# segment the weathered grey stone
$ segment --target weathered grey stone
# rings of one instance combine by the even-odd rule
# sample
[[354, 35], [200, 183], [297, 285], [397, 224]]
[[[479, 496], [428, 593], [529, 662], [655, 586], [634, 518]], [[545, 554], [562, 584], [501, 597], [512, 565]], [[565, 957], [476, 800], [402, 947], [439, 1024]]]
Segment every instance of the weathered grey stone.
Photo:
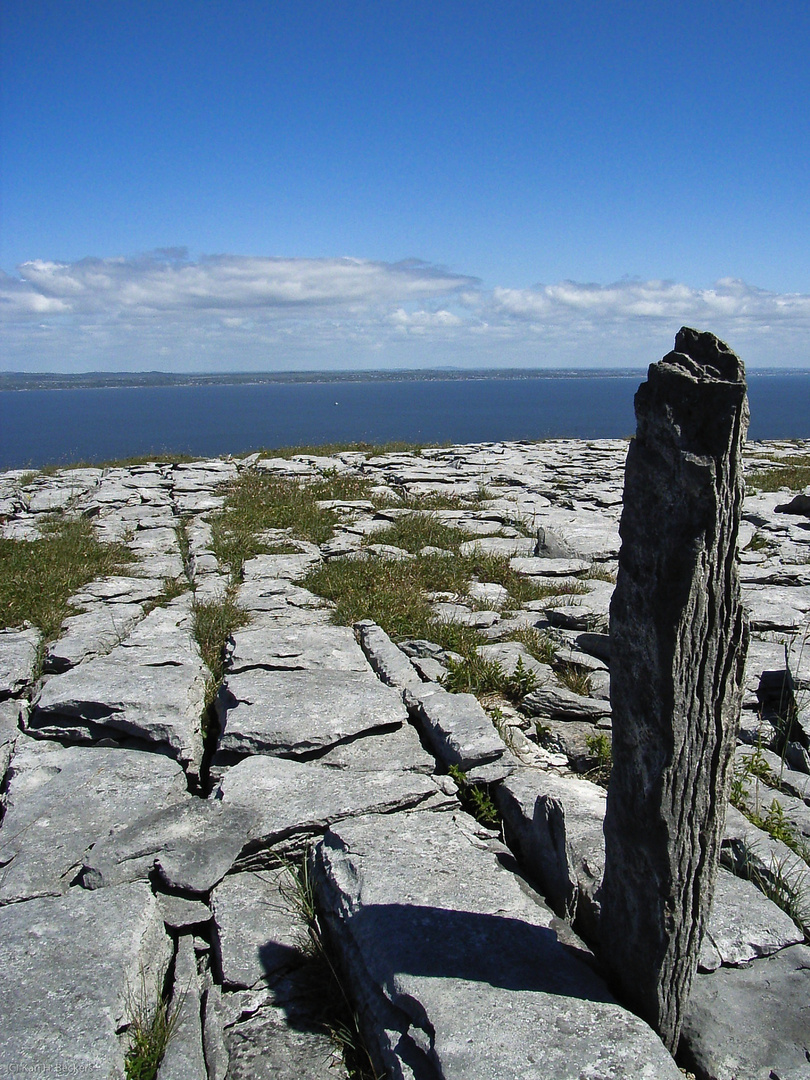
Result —
[[0, 630], [0, 699], [20, 694], [32, 680], [40, 639], [39, 631], [34, 627], [18, 630], [10, 629]]
[[514, 557], [509, 560], [511, 568], [524, 576], [537, 577], [571, 577], [588, 570], [591, 564], [585, 560], [566, 558], [536, 557]]
[[317, 759], [321, 764], [340, 769], [350, 768], [365, 771], [384, 771], [409, 770], [432, 774], [436, 767], [435, 759], [422, 745], [416, 728], [411, 723], [404, 723], [397, 728], [376, 732], [355, 740], [338, 744]]
[[473, 610], [465, 605], [459, 603], [437, 602], [432, 605], [435, 617], [440, 621], [457, 623], [477, 628], [484, 628], [492, 626], [499, 622], [501, 617], [499, 613], [493, 610]]
[[802, 1080], [810, 1075], [810, 1026], [806, 1015], [810, 996], [810, 947], [796, 944], [769, 957], [741, 967], [723, 967], [710, 974], [698, 974], [694, 980], [682, 1031], [682, 1046], [687, 1059], [703, 1076], [721, 1078], [734, 1077], [738, 1080], [763, 1080], [767, 1077]]
[[196, 900], [191, 900], [165, 893], [157, 893], [156, 898], [165, 925], [173, 929], [183, 929], [206, 923], [212, 918], [211, 909], [205, 904]]
[[95, 604], [90, 610], [68, 617], [62, 624], [60, 638], [48, 646], [44, 663], [44, 670], [49, 673], [63, 672], [91, 657], [108, 652], [123, 641], [143, 616], [143, 609], [140, 604], [130, 603]]
[[175, 961], [174, 977], [170, 1008], [176, 1017], [175, 1026], [157, 1073], [157, 1080], [208, 1080], [204, 1057], [201, 1018], [201, 999], [200, 984], [192, 937], [185, 935], [179, 938]]
[[2, 789], [4, 778], [11, 758], [16, 740], [20, 733], [19, 725], [20, 711], [20, 700], [11, 699], [0, 702], [0, 789]]
[[418, 812], [395, 817], [368, 816], [332, 828], [314, 854], [314, 878], [321, 908], [355, 996], [376, 1069], [393, 1078], [439, 1076], [452, 1080], [490, 1080], [494, 1077], [531, 1077], [537, 1080], [577, 1080], [584, 1076], [627, 1076], [677, 1080], [679, 1071], [647, 1025], [617, 1005], [593, 971], [563, 949], [554, 930], [560, 925], [549, 909], [498, 860], [499, 844], [491, 851], [446, 814]]
[[155, 599], [163, 592], [164, 584], [162, 578], [155, 578], [112, 575], [96, 579], [82, 587], [71, 599], [70, 603], [78, 607], [89, 606], [98, 601], [122, 603], [140, 603]]
[[522, 704], [524, 709], [530, 716], [555, 720], [587, 721], [597, 723], [612, 716], [611, 705], [602, 699], [581, 695], [553, 682], [548, 682], [532, 690], [523, 700]]
[[312, 762], [304, 763], [282, 758], [259, 756], [247, 758], [226, 771], [217, 792], [226, 811], [241, 810], [252, 816], [250, 837], [234, 869], [264, 869], [273, 863], [264, 857], [268, 849], [275, 848], [281, 853], [302, 848], [309, 837], [323, 833], [332, 822], [366, 813], [389, 813], [423, 804], [448, 806], [453, 804], [429, 777], [417, 772], [369, 771], [334, 768]]
[[406, 654], [402, 652], [379, 626], [370, 620], [364, 620], [355, 624], [355, 630], [361, 647], [373, 670], [383, 682], [398, 689], [403, 689], [407, 687], [418, 688], [422, 681]]
[[280, 578], [291, 581], [300, 580], [322, 559], [320, 553], [316, 546], [312, 545], [310, 550], [304, 551], [297, 554], [264, 554], [256, 556], [245, 563], [244, 570], [245, 580], [257, 579]]
[[602, 894], [602, 935], [605, 962], [628, 1001], [652, 1023], [670, 1049], [675, 1049], [714, 887], [731, 761], [740, 711], [746, 635], [735, 554], [744, 485], [740, 458], [748, 417], [744, 371], [741, 361], [714, 336], [683, 328], [676, 337], [675, 350], [651, 368], [635, 399], [638, 430], [627, 456], [618, 581], [611, 606], [613, 735], [613, 765], [605, 826], [606, 866]]
[[722, 965], [739, 966], [761, 957], [770, 955], [782, 948], [803, 942], [804, 936], [790, 918], [749, 881], [721, 869], [718, 874], [712, 906], [700, 952], [699, 970], [707, 973]]
[[27, 721], [27, 728], [41, 736], [83, 742], [129, 737], [169, 749], [192, 775], [197, 775], [202, 757], [201, 715], [203, 711], [207, 673], [190, 630], [190, 599], [182, 597], [163, 608], [157, 608], [138, 624], [126, 640], [104, 656], [92, 659], [46, 681]]
[[496, 788], [495, 797], [503, 818], [507, 843], [517, 854], [520, 862], [556, 912], [574, 923], [589, 940], [598, 940], [600, 911], [599, 891], [604, 871], [604, 846], [603, 827], [606, 797], [605, 790], [586, 780], [560, 776], [534, 769], [520, 769]]
[[463, 542], [458, 549], [462, 555], [480, 554], [503, 556], [511, 558], [517, 556], [533, 556], [535, 548], [535, 540], [530, 537], [505, 538], [501, 537], [481, 537], [474, 540]]
[[0, 909], [0, 962], [4, 974], [0, 984], [0, 1014], [3, 1036], [0, 1046], [0, 1072], [11, 1077], [32, 1069], [42, 1076], [73, 1075], [124, 1080], [125, 1043], [118, 1035], [131, 1021], [132, 1002], [151, 1006], [162, 986], [173, 951], [154, 897], [145, 884], [131, 884], [97, 893], [72, 888], [65, 896], [35, 899]]
[[473, 694], [452, 694], [439, 687], [425, 683], [417, 695], [407, 691], [407, 701], [416, 722], [436, 756], [446, 766], [454, 765], [466, 770], [497, 761], [506, 754], [506, 747], [495, 730], [491, 721]]
[[34, 741], [20, 735], [11, 763], [5, 815], [0, 832], [0, 905], [42, 895], [53, 895], [65, 892], [80, 869], [87, 848], [114, 835], [141, 816], [145, 806], [165, 806], [188, 800], [185, 778], [177, 763], [167, 757], [130, 750], [93, 747], [67, 747]]
[[408, 717], [399, 694], [392, 688], [382, 685], [368, 668], [364, 671], [333, 671], [327, 670], [287, 671], [251, 669], [229, 676], [215, 703], [222, 728], [219, 746], [221, 751], [240, 753], [281, 753], [299, 756], [324, 750], [341, 742], [389, 726], [401, 724]]
[[521, 643], [514, 642], [502, 642], [479, 646], [476, 650], [477, 654], [485, 660], [498, 663], [507, 675], [513, 674], [519, 663], [524, 670], [532, 673], [538, 681], [543, 682], [553, 678], [552, 670], [550, 666], [535, 659]]
[[581, 602], [569, 604], [556, 604], [547, 606], [543, 609], [546, 619], [551, 626], [569, 630], [598, 633], [605, 632], [608, 627], [608, 615], [599, 608], [588, 604], [587, 598], [583, 597]]
[[302, 1020], [297, 1018], [294, 1026], [288, 1022], [286, 1010], [267, 1006], [248, 1019], [227, 1028], [223, 1034], [228, 1053], [227, 1080], [346, 1080], [347, 1075], [337, 1048], [312, 1017]]
[[215, 889], [212, 896], [215, 931], [214, 942], [217, 961], [224, 986], [248, 988], [266, 984], [302, 962], [301, 947], [306, 938], [306, 929], [302, 916], [293, 907], [295, 883], [290, 872], [284, 868], [258, 873], [238, 873], [227, 876]]
[[85, 888], [95, 889], [126, 881], [146, 878], [155, 867], [170, 887], [203, 896], [230, 870], [250, 835], [252, 820], [250, 815], [233, 811], [217, 801], [189, 797], [163, 808], [145, 813], [112, 835], [99, 841], [84, 859], [81, 880]]
[[277, 619], [256, 618], [252, 624], [236, 631], [233, 636], [234, 644], [228, 663], [229, 676], [253, 668], [263, 668], [267, 670], [300, 670], [323, 669], [338, 671], [368, 672], [368, 664], [349, 627], [338, 626], [286, 625]]

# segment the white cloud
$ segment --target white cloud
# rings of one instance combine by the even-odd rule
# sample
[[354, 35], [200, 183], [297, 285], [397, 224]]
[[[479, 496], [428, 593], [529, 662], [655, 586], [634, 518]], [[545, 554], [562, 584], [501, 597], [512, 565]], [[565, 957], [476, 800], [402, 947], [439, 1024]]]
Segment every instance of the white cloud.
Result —
[[4, 325], [1, 365], [6, 370], [168, 369], [173, 370], [270, 370], [300, 368], [424, 367], [449, 364], [484, 367], [644, 366], [667, 351], [679, 326], [685, 323], [720, 334], [751, 365], [810, 366], [810, 295], [775, 293], [726, 277], [707, 289], [665, 280], [625, 280], [607, 285], [567, 281], [521, 289], [499, 287], [485, 290], [477, 279], [414, 260], [393, 264], [353, 258], [307, 259], [218, 255], [191, 260], [183, 250], [163, 250], [139, 258], [86, 259], [73, 263], [33, 260], [20, 266], [15, 276], [0, 272], [0, 320]]
[[391, 264], [355, 259], [294, 259], [233, 256], [209, 256], [195, 262], [156, 254], [136, 259], [85, 259], [72, 264], [33, 260], [19, 266], [19, 281], [7, 277], [0, 282], [0, 297], [21, 313], [29, 309], [34, 296], [61, 305], [60, 310], [77, 312], [130, 313], [209, 311], [234, 312], [243, 309], [273, 310], [295, 308], [339, 306], [432, 298], [471, 288], [475, 280], [415, 261]]

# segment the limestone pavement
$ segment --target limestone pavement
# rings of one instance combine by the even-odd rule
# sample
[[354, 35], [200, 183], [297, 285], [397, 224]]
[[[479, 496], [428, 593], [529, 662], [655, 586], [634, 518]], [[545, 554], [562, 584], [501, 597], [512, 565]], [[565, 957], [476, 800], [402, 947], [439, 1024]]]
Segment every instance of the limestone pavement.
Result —
[[[617, 1001], [600, 972], [598, 959], [605, 789], [594, 782], [593, 736], [611, 737], [609, 606], [617, 558], [626, 442], [552, 441], [461, 446], [372, 456], [357, 453], [65, 470], [52, 476], [0, 475], [0, 531], [8, 539], [35, 540], [47, 513], [85, 514], [101, 541], [126, 541], [137, 558], [125, 571], [84, 585], [38, 672], [39, 634], [32, 626], [0, 630], [0, 767], [3, 777], [0, 834], [0, 1073], [122, 1078], [133, 1015], [166, 993], [179, 1017], [159, 1072], [160, 1079], [337, 1078], [347, 1070], [320, 1014], [307, 933], [288, 867], [305, 863], [324, 932], [380, 1077], [553, 1080], [682, 1076], [653, 1031]], [[417, 501], [437, 492], [474, 498], [468, 508], [432, 512], [468, 533], [470, 546], [502, 554], [532, 580], [578, 581], [579, 591], [505, 611], [502, 587], [479, 581], [463, 596], [435, 598], [437, 614], [480, 627], [490, 642], [478, 651], [507, 670], [531, 669], [537, 684], [519, 711], [503, 706], [498, 725], [473, 695], [450, 694], [440, 681], [451, 658], [435, 642], [394, 642], [374, 623], [337, 627], [329, 604], [299, 584], [309, 568], [329, 559], [413, 557], [372, 540], [397, 514], [360, 500], [335, 505], [341, 524], [332, 540], [248, 560], [236, 600], [250, 618], [234, 635], [215, 709], [206, 711], [207, 672], [192, 631], [192, 602], [222, 595], [228, 581], [212, 550], [211, 521], [225, 500], [222, 485], [250, 468], [304, 482], [335, 471], [368, 476], [376, 490]], [[774, 877], [801, 883], [809, 870], [799, 855], [730, 807], [721, 875], [682, 1042], [683, 1059], [702, 1077], [810, 1077], [810, 954], [802, 929], [762, 889]], [[747, 498], [739, 554], [752, 633], [740, 743], [739, 795], [761, 819], [775, 800], [797, 835], [810, 842], [810, 647], [810, 518], [783, 492]], [[773, 674], [788, 672], [799, 708], [795, 737], [772, 756]], [[463, 810], [450, 766], [485, 784], [501, 810], [502, 829], [487, 829]], [[537, 627], [554, 642], [554, 659], [541, 663], [509, 635], [518, 627]], [[748, 466], [765, 468], [810, 446], [749, 444]], [[555, 674], [563, 666], [589, 676], [585, 695], [562, 685]], [[753, 755], [769, 763], [776, 788], [744, 767]], [[159, 606], [166, 578], [187, 580], [189, 589]]]

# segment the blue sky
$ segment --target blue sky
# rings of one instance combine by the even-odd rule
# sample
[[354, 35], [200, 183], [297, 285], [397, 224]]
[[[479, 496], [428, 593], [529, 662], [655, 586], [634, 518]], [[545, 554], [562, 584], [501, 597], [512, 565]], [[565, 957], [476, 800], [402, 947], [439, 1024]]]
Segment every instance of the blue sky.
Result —
[[719, 333], [753, 366], [810, 366], [809, 194], [810, 4], [788, 0], [587, 0], [464, 0], [296, 0], [196, 0], [4, 0], [0, 36], [0, 367], [4, 370], [267, 370], [300, 368], [640, 366], [662, 356], [683, 322]]

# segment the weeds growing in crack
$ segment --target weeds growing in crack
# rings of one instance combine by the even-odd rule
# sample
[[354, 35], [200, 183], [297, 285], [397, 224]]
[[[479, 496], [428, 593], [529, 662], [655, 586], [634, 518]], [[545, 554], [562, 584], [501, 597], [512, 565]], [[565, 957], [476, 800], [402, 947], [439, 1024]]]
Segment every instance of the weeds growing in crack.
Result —
[[585, 742], [587, 751], [596, 759], [596, 765], [585, 773], [588, 779], [602, 787], [607, 788], [612, 768], [612, 746], [609, 737], [603, 732], [597, 732], [586, 736]]
[[564, 687], [582, 696], [589, 696], [592, 690], [591, 678], [589, 673], [576, 665], [565, 663], [556, 668], [554, 673], [557, 680]]
[[317, 1021], [341, 1052], [350, 1080], [385, 1080], [375, 1071], [372, 1059], [360, 1030], [359, 1018], [347, 989], [340, 966], [333, 956], [318, 910], [310, 869], [311, 852], [307, 850], [299, 863], [287, 863], [280, 884], [280, 893], [287, 904], [299, 917], [303, 927], [297, 944], [311, 966], [312, 982], [317, 988], [317, 1000], [312, 1001]]
[[766, 867], [757, 856], [755, 846], [743, 840], [741, 852], [735, 855], [731, 869], [734, 873], [749, 880], [766, 896], [770, 899], [788, 915], [804, 934], [806, 940], [810, 941], [810, 870], [794, 858], [787, 856], [781, 858], [772, 853]]
[[496, 692], [514, 703], [518, 703], [537, 686], [537, 677], [535, 672], [525, 666], [520, 656], [512, 673], [507, 673], [499, 662], [483, 658], [475, 652], [459, 661], [449, 660], [447, 674], [443, 677], [442, 682], [445, 688], [452, 693], [472, 693], [478, 696]]
[[249, 622], [250, 615], [236, 605], [232, 592], [227, 592], [219, 598], [202, 601], [195, 599], [192, 604], [193, 633], [203, 659], [211, 674], [206, 684], [204, 707], [206, 714], [214, 702], [223, 678], [227, 644], [233, 631]]
[[552, 638], [547, 634], [540, 631], [534, 627], [519, 627], [511, 632], [505, 640], [518, 642], [523, 645], [532, 657], [539, 662], [551, 665], [554, 661], [556, 653], [556, 646]]
[[127, 1033], [130, 1045], [125, 1057], [125, 1072], [127, 1080], [154, 1080], [161, 1061], [179, 1023], [181, 1001], [169, 1006], [159, 988], [149, 987], [143, 969], [141, 969], [138, 988], [129, 988], [126, 1003], [126, 1007], [129, 1023]]
[[488, 785], [470, 782], [462, 769], [457, 766], [450, 766], [448, 770], [449, 775], [458, 786], [458, 796], [463, 808], [481, 824], [490, 829], [501, 829], [501, 817], [496, 805], [489, 794]]

